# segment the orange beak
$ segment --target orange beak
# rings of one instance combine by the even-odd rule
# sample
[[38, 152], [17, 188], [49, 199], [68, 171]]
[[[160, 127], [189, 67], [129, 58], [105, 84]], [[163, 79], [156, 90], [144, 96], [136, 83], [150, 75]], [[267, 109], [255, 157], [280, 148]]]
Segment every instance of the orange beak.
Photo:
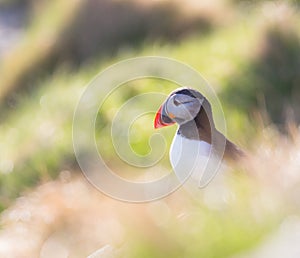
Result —
[[[167, 116], [163, 111], [163, 105], [162, 105], [157, 112], [154, 121], [154, 129], [159, 128], [171, 125], [175, 123], [173, 120], [170, 119], [174, 118], [174, 116], [172, 117]], [[165, 121], [162, 119], [165, 118]]]

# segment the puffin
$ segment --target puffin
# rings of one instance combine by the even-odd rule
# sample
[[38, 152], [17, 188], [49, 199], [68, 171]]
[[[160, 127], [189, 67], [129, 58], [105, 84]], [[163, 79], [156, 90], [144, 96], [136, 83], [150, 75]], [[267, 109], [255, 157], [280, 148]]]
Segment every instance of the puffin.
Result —
[[207, 185], [224, 165], [238, 160], [245, 156], [245, 153], [236, 145], [224, 136], [216, 127], [213, 119], [212, 108], [207, 98], [203, 96], [200, 92], [194, 89], [185, 87], [177, 89], [170, 94], [157, 111], [154, 121], [154, 128], [160, 128], [176, 124], [178, 125], [178, 129], [174, 137], [170, 148], [169, 155], [170, 162], [174, 172], [181, 183], [189, 182], [188, 187], [190, 183], [198, 185], [198, 187]]

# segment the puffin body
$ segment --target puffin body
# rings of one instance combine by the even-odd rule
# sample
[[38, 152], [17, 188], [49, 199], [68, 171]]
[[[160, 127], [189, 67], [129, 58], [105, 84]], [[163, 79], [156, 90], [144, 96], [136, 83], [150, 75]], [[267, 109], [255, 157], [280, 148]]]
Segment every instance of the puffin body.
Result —
[[201, 180], [208, 181], [216, 174], [223, 160], [235, 160], [244, 155], [243, 152], [216, 129], [213, 119], [212, 114], [211, 106], [207, 99], [199, 92], [193, 89], [187, 88], [180, 88], [171, 93], [159, 109], [155, 117], [154, 126], [156, 128], [167, 126], [177, 123], [178, 129], [171, 146], [170, 153], [170, 162], [175, 173], [179, 181], [183, 183], [187, 181], [194, 184], [201, 185]]

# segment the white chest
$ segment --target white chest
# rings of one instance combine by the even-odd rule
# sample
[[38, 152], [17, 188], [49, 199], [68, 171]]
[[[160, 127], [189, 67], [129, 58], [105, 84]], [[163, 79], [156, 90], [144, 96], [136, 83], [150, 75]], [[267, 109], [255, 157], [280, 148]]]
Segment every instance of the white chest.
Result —
[[173, 169], [177, 177], [181, 183], [189, 182], [193, 181], [193, 184], [199, 184], [202, 177], [206, 175], [203, 174], [206, 173], [209, 159], [214, 157], [210, 156], [211, 149], [211, 145], [203, 141], [193, 140], [188, 139], [180, 135], [176, 134], [173, 140], [170, 151], [170, 161]]

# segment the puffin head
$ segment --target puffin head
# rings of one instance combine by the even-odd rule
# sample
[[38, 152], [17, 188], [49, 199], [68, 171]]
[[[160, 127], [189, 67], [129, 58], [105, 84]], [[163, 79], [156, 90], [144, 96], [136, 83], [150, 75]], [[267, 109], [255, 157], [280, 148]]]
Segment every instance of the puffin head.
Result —
[[154, 123], [154, 127], [158, 128], [174, 124], [175, 123], [182, 125], [194, 119], [200, 111], [201, 107], [205, 98], [201, 93], [193, 89], [187, 88], [181, 88], [172, 92], [161, 106], [157, 112], [155, 118]]

